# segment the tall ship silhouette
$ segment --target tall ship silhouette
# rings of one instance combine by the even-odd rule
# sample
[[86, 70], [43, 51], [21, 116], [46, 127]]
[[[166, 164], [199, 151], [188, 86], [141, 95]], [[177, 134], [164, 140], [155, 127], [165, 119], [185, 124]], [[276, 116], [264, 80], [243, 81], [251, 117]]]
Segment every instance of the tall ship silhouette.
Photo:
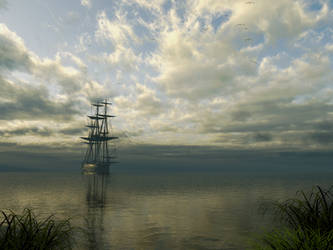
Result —
[[112, 127], [110, 121], [115, 116], [108, 113], [108, 110], [112, 103], [105, 100], [104, 101], [98, 102], [92, 104], [92, 108], [94, 109], [94, 113], [92, 115], [88, 115], [89, 121], [87, 127], [89, 128], [89, 132], [87, 137], [81, 137], [88, 146], [82, 164], [82, 169], [85, 174], [109, 174], [109, 168], [112, 163], [117, 163], [113, 160], [115, 157], [114, 152], [114, 148], [110, 148], [109, 142], [115, 139], [118, 139], [118, 137], [112, 135]]

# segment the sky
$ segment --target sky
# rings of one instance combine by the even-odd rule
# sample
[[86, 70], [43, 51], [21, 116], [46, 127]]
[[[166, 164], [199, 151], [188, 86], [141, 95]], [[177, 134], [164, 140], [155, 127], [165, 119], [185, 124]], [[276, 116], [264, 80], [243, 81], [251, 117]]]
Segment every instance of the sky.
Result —
[[238, 156], [237, 152], [250, 152], [261, 156], [269, 154], [282, 155], [286, 152], [293, 152], [303, 158], [311, 152], [315, 152], [326, 157], [332, 156], [333, 142], [333, 0], [189, 0], [185, 1], [167, 0], [75, 0], [71, 1], [29, 0], [0, 0], [0, 154], [2, 158], [0, 165], [19, 165], [38, 156], [44, 161], [51, 155], [56, 159], [61, 155], [63, 159], [78, 159], [85, 149], [79, 138], [88, 134], [85, 126], [92, 102], [106, 98], [113, 102], [112, 113], [117, 116], [112, 122], [114, 135], [121, 138], [115, 143], [119, 153], [126, 160], [154, 157], [155, 163], [162, 157], [172, 159], [191, 158], [193, 163], [198, 159], [227, 161]]

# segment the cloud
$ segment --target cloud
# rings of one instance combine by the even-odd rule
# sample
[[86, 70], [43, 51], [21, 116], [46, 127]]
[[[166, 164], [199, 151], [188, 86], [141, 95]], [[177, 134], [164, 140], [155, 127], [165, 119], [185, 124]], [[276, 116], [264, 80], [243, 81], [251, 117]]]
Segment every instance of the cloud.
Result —
[[[217, 147], [240, 149], [291, 149], [304, 150], [313, 149], [328, 150], [332, 145], [329, 134], [330, 130], [333, 90], [331, 84], [333, 77], [331, 69], [332, 61], [331, 48], [332, 32], [328, 26], [333, 15], [330, 5], [324, 1], [319, 3], [318, 8], [314, 9], [307, 2], [282, 0], [273, 5], [269, 2], [258, 0], [255, 5], [248, 5], [241, 1], [192, 0], [187, 2], [164, 1], [126, 0], [92, 13], [92, 17], [96, 22], [74, 36], [78, 43], [72, 50], [68, 47], [49, 58], [39, 56], [27, 48], [22, 38], [2, 24], [0, 31], [0, 67], [2, 86], [4, 94], [0, 94], [0, 104], [4, 122], [20, 118], [28, 121], [33, 113], [43, 122], [43, 126], [59, 136], [58, 146], [61, 138], [67, 143], [81, 132], [80, 125], [85, 121], [78, 116], [89, 111], [89, 102], [112, 96], [114, 104], [113, 111], [119, 116], [114, 121], [117, 134], [133, 138], [134, 143], [174, 145], [213, 145]], [[27, 132], [20, 136], [30, 136], [39, 132], [35, 125], [25, 126], [21, 124], [14, 130]], [[64, 15], [74, 22], [81, 13], [71, 12]], [[60, 127], [46, 122], [56, 121], [63, 123]], [[82, 6], [90, 7], [89, 2], [81, 1]]]
[[329, 9], [327, 3], [321, 3], [321, 8], [316, 11], [308, 11], [308, 3], [303, 1], [296, 1], [282, 0], [273, 5], [268, 1], [256, 1], [255, 5], [249, 5], [242, 1], [213, 1], [195, 0], [188, 4], [194, 6], [192, 12], [197, 13], [197, 16], [206, 12], [210, 13], [219, 12], [228, 9], [232, 12], [228, 25], [235, 27], [238, 24], [244, 24], [248, 28], [249, 32], [264, 32], [267, 42], [274, 42], [285, 39], [289, 40], [295, 38], [305, 30], [311, 27], [328, 15]]
[[261, 133], [257, 133], [253, 135], [253, 138], [255, 142], [264, 142], [271, 141], [272, 139], [272, 135], [270, 134]]
[[81, 0], [81, 5], [85, 7], [90, 8], [91, 6], [91, 0]]
[[7, 5], [8, 5], [8, 1], [6, 0], [0, 0], [0, 9], [3, 9], [1, 8], [6, 9]]
[[86, 102], [88, 106], [89, 104], [89, 102], [94, 102], [102, 100], [106, 98], [113, 97], [114, 95], [114, 93], [113, 88], [103, 85], [96, 81], [92, 80], [86, 82], [81, 92], [87, 99]]
[[310, 141], [320, 144], [324, 144], [325, 145], [329, 144], [333, 144], [333, 136], [331, 132], [315, 132], [310, 134], [307, 139], [310, 139]]
[[136, 53], [133, 45], [138, 43], [139, 39], [134, 30], [132, 24], [127, 21], [126, 14], [120, 9], [115, 12], [112, 21], [108, 18], [105, 11], [100, 12], [97, 16], [97, 21], [98, 25], [97, 29], [95, 33], [95, 37], [98, 42], [110, 44], [112, 47], [112, 53], [104, 53], [101, 55], [91, 57], [95, 61], [105, 65], [109, 68], [121, 70], [123, 72], [138, 71], [139, 65], [143, 63], [143, 60], [140, 52]]
[[78, 38], [78, 43], [75, 47], [76, 52], [80, 53], [88, 50], [89, 49], [87, 48], [92, 46], [92, 40], [91, 35], [88, 34], [90, 33], [82, 33]]
[[[45, 82], [55, 82], [55, 84], [61, 87], [61, 91], [72, 94], [79, 91], [82, 87], [82, 82], [85, 82], [86, 78], [86, 66], [76, 57], [69, 53], [57, 54], [55, 60], [48, 59], [50, 58], [41, 59], [36, 55], [25, 47], [23, 40], [14, 33], [8, 29], [6, 25], [1, 24], [0, 29], [0, 41], [1, 45], [0, 52], [0, 72], [6, 73], [18, 71], [30, 74]], [[62, 61], [61, 55], [68, 57], [80, 68], [66, 67], [62, 65]]]
[[21, 70], [31, 70], [31, 66], [33, 63], [34, 58], [35, 60], [35, 54], [29, 53], [25, 47], [23, 40], [19, 37], [13, 32], [9, 30], [5, 24], [0, 24], [0, 45], [1, 43], [0, 52], [0, 70], [12, 70], [16, 69]]
[[72, 102], [68, 100], [67, 102], [58, 102], [52, 101], [49, 97], [48, 91], [46, 87], [41, 85], [36, 87], [23, 83], [18, 84], [4, 79], [0, 77], [0, 114], [1, 120], [9, 120], [17, 118], [33, 120], [46, 119], [66, 120], [71, 119], [73, 115], [80, 113], [75, 108]]
[[[42, 125], [35, 122], [31, 124], [27, 123], [28, 124], [18, 124], [12, 128], [6, 128], [0, 129], [0, 136], [3, 137], [27, 136], [44, 136], [67, 135], [73, 136], [84, 135], [86, 131], [87, 130], [83, 127], [70, 127], [58, 129], [52, 126], [46, 127], [45, 124]], [[10, 124], [13, 126], [13, 123]]]
[[106, 54], [108, 53], [103, 53], [102, 55], [98, 56], [94, 56], [92, 57], [94, 61], [98, 62], [105, 65], [109, 68], [117, 68], [122, 71], [120, 72], [125, 72], [138, 71], [139, 67], [139, 64], [143, 62], [141, 57], [139, 56], [141, 55], [135, 55], [132, 49], [130, 48], [125, 48], [124, 46], [120, 45], [116, 47], [116, 48], [112, 53]]
[[85, 122], [76, 116], [82, 115], [82, 107], [88, 107], [90, 98], [93, 91], [86, 91], [86, 86], [93, 84], [95, 88], [103, 88], [102, 85], [89, 79], [88, 75], [87, 65], [77, 56], [72, 53], [63, 51], [56, 54], [54, 59], [45, 58], [41, 58], [31, 51], [27, 49], [22, 38], [12, 31], [8, 29], [5, 24], [0, 24], [0, 118], [1, 141], [5, 140], [14, 143], [29, 145], [44, 145], [48, 147], [56, 147], [60, 145], [66, 145], [66, 147], [75, 147], [78, 138], [76, 134], [83, 130], [78, 130], [75, 121], [79, 120], [82, 127]]
[[[180, 137], [187, 143], [217, 143], [222, 146], [233, 147], [283, 147], [312, 148], [301, 138], [311, 138], [314, 143], [314, 134], [321, 132], [309, 125], [322, 120], [331, 119], [330, 115], [332, 92], [330, 85], [333, 76], [331, 72], [331, 57], [323, 51], [324, 47], [329, 48], [329, 38], [325, 36], [320, 40], [316, 38], [328, 32], [320, 28], [329, 18], [329, 6], [323, 2], [318, 10], [311, 10], [305, 2], [297, 1], [292, 2], [283, 0], [272, 7], [266, 1], [257, 1], [255, 6], [251, 7], [242, 1], [193, 1], [184, 7], [171, 3], [168, 9], [164, 10], [162, 5], [149, 5], [144, 1], [139, 1], [140, 5], [156, 14], [160, 10], [160, 15], [154, 15], [153, 20], [142, 19], [141, 23], [151, 32], [157, 47], [152, 47], [148, 62], [154, 71], [150, 79], [155, 83], [158, 96], [162, 96], [161, 104], [168, 107], [157, 118], [149, 121], [155, 141], [159, 141], [164, 136], [169, 138], [168, 143], [175, 143]], [[216, 16], [221, 16], [221, 24], [214, 28], [213, 21]], [[320, 147], [325, 146], [317, 140], [315, 144]], [[245, 37], [251, 37], [251, 42], [245, 42]]]
[[111, 41], [114, 47], [121, 45], [128, 45], [130, 41], [136, 41], [137, 37], [134, 32], [132, 26], [127, 22], [125, 14], [121, 10], [117, 10], [112, 20], [108, 19], [105, 11], [100, 12], [97, 16], [98, 29], [95, 34], [97, 41]]
[[126, 96], [117, 96], [114, 100], [117, 110], [127, 110], [127, 112], [121, 112], [125, 115], [130, 112], [135, 116], [150, 116], [159, 115], [163, 109], [162, 101], [156, 96], [156, 91], [155, 91], [144, 85], [139, 83], [136, 83], [134, 91], [136, 91], [132, 95]]
[[[236, 28], [238, 24], [245, 25], [247, 30], [243, 36], [256, 36], [263, 34], [267, 46], [272, 46], [275, 40], [285, 39], [290, 42], [306, 30], [311, 28], [326, 16], [328, 7], [324, 4], [319, 12], [313, 13], [307, 12], [301, 2], [280, 1], [274, 8], [268, 7], [268, 2], [260, 1], [252, 9], [242, 1], [236, 1], [232, 4], [226, 1], [210, 1], [210, 3], [195, 0], [194, 3], [188, 6], [188, 14], [184, 16], [185, 21], [173, 11], [168, 12], [168, 19], [161, 18], [164, 28], [159, 35], [159, 50], [150, 61], [160, 74], [153, 79], [161, 85], [169, 96], [183, 97], [194, 100], [211, 97], [220, 94], [227, 94], [231, 91], [238, 90], [239, 81], [256, 73], [256, 56], [247, 53], [253, 53], [249, 48], [256, 48], [257, 53], [266, 49], [262, 43], [247, 46], [245, 42], [239, 42], [245, 39], [241, 37], [241, 33]], [[212, 32], [211, 19], [215, 13], [224, 13], [227, 9], [231, 10], [231, 16], [216, 33]], [[203, 30], [203, 25], [207, 25], [207, 31]], [[282, 13], [282, 18], [278, 17], [279, 13]], [[261, 68], [265, 67], [262, 62]], [[191, 11], [191, 6], [195, 6]]]
[[135, 106], [136, 110], [137, 110], [145, 115], [156, 115], [160, 113], [162, 109], [162, 104], [161, 100], [156, 97], [156, 92], [143, 85], [136, 83], [136, 89], [138, 94], [137, 99], [136, 105]]
[[315, 128], [318, 129], [322, 131], [333, 131], [333, 121], [330, 121], [324, 120], [319, 122], [318, 122], [314, 124]]
[[331, 52], [333, 51], [333, 44], [327, 44], [325, 47], [325, 49]]
[[36, 135], [45, 136], [49, 136], [53, 133], [52, 132], [44, 128], [32, 127], [34, 128], [23, 128], [11, 130], [0, 130], [0, 135], [6, 137], [16, 136], [21, 135]]
[[[161, 49], [161, 53], [157, 58], [159, 66], [158, 69], [161, 72], [154, 80], [161, 85], [168, 95], [195, 100], [216, 95], [231, 88], [234, 80], [236, 72], [239, 68], [246, 67], [250, 68], [250, 63], [238, 64], [235, 59], [228, 58], [228, 52], [233, 49], [224, 43], [211, 45], [203, 43], [195, 43], [180, 32], [174, 31], [175, 32], [165, 34], [160, 45]], [[214, 46], [219, 53], [214, 53]], [[201, 49], [207, 49], [204, 51]]]
[[69, 127], [71, 128], [61, 129], [59, 132], [66, 135], [84, 135], [86, 131], [85, 130], [83, 127], [75, 128]]

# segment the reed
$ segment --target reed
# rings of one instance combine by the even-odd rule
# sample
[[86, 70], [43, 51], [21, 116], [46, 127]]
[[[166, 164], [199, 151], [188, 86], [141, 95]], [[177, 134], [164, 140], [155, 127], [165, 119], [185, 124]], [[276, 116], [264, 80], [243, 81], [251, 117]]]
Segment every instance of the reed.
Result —
[[17, 214], [12, 211], [7, 212], [5, 211], [1, 211], [0, 224], [0, 249], [18, 249], [22, 250], [29, 249], [34, 249], [38, 250], [47, 249], [71, 249], [73, 244], [73, 228], [70, 223], [70, 219], [64, 220], [56, 220], [53, 214], [45, 219], [40, 219], [29, 209], [24, 209], [22, 214]]
[[298, 192], [299, 198], [292, 199], [282, 202], [277, 202], [273, 203], [273, 211], [276, 219], [277, 219], [282, 223], [282, 227], [265, 234], [261, 239], [261, 243], [256, 246], [256, 249], [275, 249], [280, 250], [284, 249], [288, 250], [299, 249], [323, 249], [333, 249], [333, 197], [332, 188], [325, 190], [318, 186], [316, 186], [310, 193]]
[[282, 230], [275, 230], [264, 235], [262, 242], [256, 245], [255, 249], [262, 250], [324, 250], [333, 250], [333, 232], [324, 233], [312, 230], [309, 230], [305, 233], [300, 229], [295, 230], [286, 228]]

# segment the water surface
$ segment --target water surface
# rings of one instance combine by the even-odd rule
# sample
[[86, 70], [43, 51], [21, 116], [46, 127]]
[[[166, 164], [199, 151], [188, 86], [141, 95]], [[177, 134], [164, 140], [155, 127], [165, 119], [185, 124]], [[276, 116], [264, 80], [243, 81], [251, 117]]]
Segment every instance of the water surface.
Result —
[[286, 172], [263, 173], [211, 171], [207, 172], [138, 172], [113, 172], [108, 176], [84, 176], [79, 173], [68, 173], [18, 172], [12, 173], [4, 172], [0, 173], [0, 192], [1, 209], [11, 209], [15, 211], [20, 211], [26, 207], [32, 208], [41, 215], [47, 215], [54, 212], [59, 218], [71, 217], [74, 224], [82, 228], [84, 232], [77, 235], [77, 249], [245, 249], [250, 239], [254, 238], [258, 233], [270, 227], [271, 223], [270, 219], [262, 216], [258, 211], [258, 207], [261, 202], [268, 199], [283, 199], [294, 197], [297, 190], [309, 190], [315, 185], [329, 187], [332, 182], [333, 173], [329, 171], [319, 171], [314, 170], [302, 173]]

